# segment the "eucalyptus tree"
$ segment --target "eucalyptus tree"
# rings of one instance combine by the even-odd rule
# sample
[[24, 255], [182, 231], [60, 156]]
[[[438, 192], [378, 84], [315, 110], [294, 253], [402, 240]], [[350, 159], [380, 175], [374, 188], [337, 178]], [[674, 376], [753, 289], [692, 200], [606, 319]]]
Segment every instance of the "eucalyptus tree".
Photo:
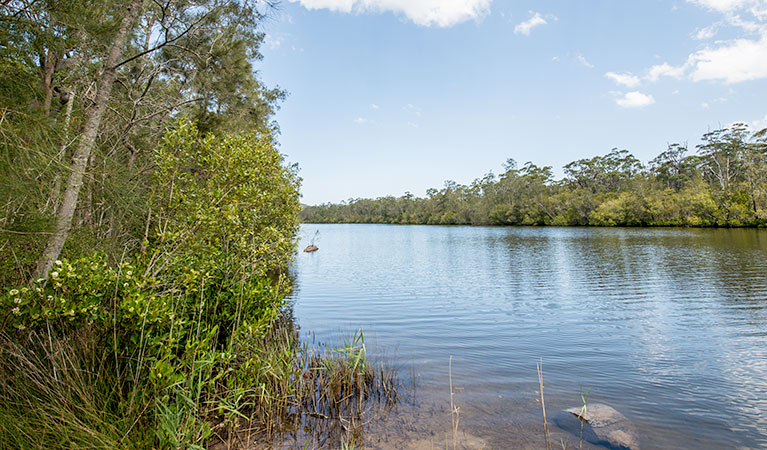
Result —
[[[285, 91], [263, 87], [252, 64], [262, 58], [258, 50], [264, 36], [258, 27], [274, 5], [267, 0], [108, 0], [94, 3], [83, 0], [4, 0], [0, 5], [0, 95], [3, 101], [1, 145], [4, 152], [2, 171], [7, 184], [1, 191], [7, 207], [2, 220], [6, 225], [20, 217], [19, 210], [37, 211], [54, 223], [34, 231], [51, 232], [31, 278], [44, 277], [64, 246], [74, 226], [91, 227], [102, 238], [109, 237], [125, 245], [128, 239], [138, 243], [152, 220], [146, 200], [154, 151], [165, 129], [181, 114], [197, 119], [203, 132], [249, 130], [273, 136], [277, 128], [271, 118]], [[28, 168], [19, 174], [18, 166]]]
[[678, 191], [688, 183], [692, 174], [689, 171], [690, 162], [686, 156], [688, 149], [687, 144], [681, 144], [675, 143], [668, 146], [667, 150], [663, 152], [654, 159], [650, 161], [650, 171], [666, 188]]
[[566, 177], [576, 186], [589, 190], [593, 193], [604, 192], [617, 192], [628, 187], [629, 182], [642, 171], [643, 167], [637, 158], [632, 155], [628, 150], [619, 150], [615, 147], [609, 154], [586, 159], [581, 159], [570, 163], [564, 166]]
[[140, 11], [142, 4], [142, 0], [131, 0], [125, 7], [120, 26], [115, 34], [110, 48], [97, 82], [98, 86], [93, 99], [93, 106], [87, 112], [84, 126], [72, 159], [72, 166], [67, 179], [60, 207], [56, 215], [54, 230], [50, 237], [33, 273], [32, 278], [42, 278], [47, 276], [52, 267], [54, 262], [59, 256], [69, 234], [88, 162], [92, 151], [111, 95], [112, 87], [115, 81], [119, 64], [133, 24]]
[[754, 133], [750, 138], [745, 156], [745, 167], [743, 175], [749, 191], [754, 214], [757, 215], [759, 220], [767, 220], [767, 181], [767, 142], [767, 127]]
[[702, 136], [703, 143], [697, 146], [698, 152], [703, 159], [703, 166], [706, 176], [713, 184], [717, 184], [723, 194], [727, 195], [731, 193], [732, 186], [742, 176], [744, 168], [744, 160], [746, 149], [746, 142], [748, 138], [748, 126], [742, 123], [736, 123], [731, 126], [708, 132]]

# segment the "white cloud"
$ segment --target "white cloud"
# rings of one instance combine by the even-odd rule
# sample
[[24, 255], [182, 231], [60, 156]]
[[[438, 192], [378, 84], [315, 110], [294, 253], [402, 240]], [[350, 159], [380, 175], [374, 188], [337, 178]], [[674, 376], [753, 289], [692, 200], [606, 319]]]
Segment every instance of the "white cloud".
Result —
[[353, 120], [353, 122], [359, 125], [361, 125], [371, 123], [371, 121], [370, 120], [363, 117], [357, 117], [357, 118]]
[[650, 81], [655, 81], [664, 76], [679, 79], [688, 78], [695, 82], [704, 81], [721, 81], [728, 84], [767, 78], [767, 29], [758, 41], [744, 38], [721, 42], [718, 42], [716, 47], [709, 46], [689, 55], [685, 63], [675, 67], [666, 62], [651, 67], [644, 78]]
[[[717, 42], [690, 54], [684, 64], [674, 66], [666, 62], [649, 68], [644, 78], [650, 81], [656, 81], [662, 77], [671, 77], [679, 79], [689, 79], [695, 82], [706, 81], [717, 81], [730, 84], [767, 78], [767, 0], [687, 0], [688, 2], [725, 15], [724, 19], [708, 27], [697, 30], [693, 37], [700, 40], [706, 40], [714, 37], [719, 28], [728, 25], [737, 28], [751, 36]], [[749, 19], [744, 19], [744, 14]]]
[[637, 87], [641, 82], [638, 76], [628, 73], [621, 73], [609, 72], [604, 75], [619, 85], [623, 85], [630, 88]]
[[534, 28], [542, 25], [546, 25], [548, 22], [540, 13], [531, 11], [532, 17], [526, 21], [522, 22], [514, 27], [514, 34], [522, 34], [526, 36], [529, 36]]
[[687, 0], [691, 3], [697, 4], [706, 8], [715, 10], [721, 12], [726, 12], [734, 10], [739, 8], [749, 1], [747, 0]]
[[631, 108], [644, 107], [655, 103], [655, 100], [652, 95], [647, 95], [637, 91], [632, 91], [616, 99], [616, 103], [620, 106], [624, 108]]
[[398, 14], [402, 14], [417, 25], [447, 27], [469, 20], [479, 20], [489, 12], [492, 0], [288, 0], [292, 2], [298, 2], [306, 8], [311, 10], [318, 9], [326, 9], [343, 13], [392, 12]]
[[655, 65], [648, 69], [646, 76], [644, 78], [650, 81], [657, 81], [660, 77], [665, 76], [679, 79], [683, 78], [688, 67], [686, 64], [682, 66], [673, 66], [665, 62], [663, 64]]
[[759, 11], [767, 8], [767, 3], [763, 0], [688, 0], [688, 2], [722, 13], [732, 13], [741, 10]]
[[717, 48], [706, 48], [691, 55], [688, 63], [692, 65], [693, 69], [690, 76], [693, 81], [719, 80], [728, 83], [735, 83], [759, 79], [767, 78], [767, 36], [763, 36], [759, 41], [755, 41], [747, 39], [738, 39], [727, 43]]
[[583, 55], [577, 55], [575, 58], [577, 62], [588, 68], [594, 68], [595, 66], [588, 61]]
[[369, 105], [370, 109], [375, 110], [380, 110], [380, 106], [376, 104], [372, 103]]

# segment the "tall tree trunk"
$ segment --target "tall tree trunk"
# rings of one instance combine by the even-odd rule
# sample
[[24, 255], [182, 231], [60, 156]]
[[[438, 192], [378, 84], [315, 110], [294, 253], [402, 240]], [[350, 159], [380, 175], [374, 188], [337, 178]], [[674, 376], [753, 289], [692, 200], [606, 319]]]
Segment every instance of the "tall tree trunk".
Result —
[[[50, 115], [51, 106], [53, 94], [53, 75], [57, 63], [53, 48], [48, 47], [44, 52], [45, 56], [41, 56], [41, 68], [42, 82], [45, 94], [43, 108], [46, 116]], [[52, 31], [55, 23], [53, 17], [49, 17], [49, 21], [46, 32], [50, 34]]]
[[[69, 131], [74, 100], [75, 98], [75, 91], [74, 88], [69, 92], [66, 108], [64, 123], [64, 136], [61, 144], [59, 148], [59, 153], [57, 157], [58, 163], [60, 164], [63, 156], [64, 157], [68, 154], [67, 147], [69, 144]], [[59, 200], [61, 188], [61, 175], [57, 174], [54, 179], [53, 185], [47, 202], [43, 209], [44, 212], [51, 205], [53, 214], [55, 215], [59, 206]]]
[[77, 206], [77, 199], [83, 183], [83, 177], [111, 94], [111, 90], [116, 77], [116, 66], [125, 46], [132, 25], [139, 13], [143, 0], [130, 0], [126, 12], [104, 65], [92, 109], [88, 111], [86, 122], [73, 158], [72, 168], [68, 177], [61, 205], [57, 213], [54, 232], [50, 237], [33, 274], [32, 279], [46, 278], [54, 262], [58, 258], [70, 232], [74, 213]]
[[46, 60], [43, 70], [43, 86], [45, 94], [43, 106], [44, 112], [46, 116], [50, 115], [53, 93], [53, 77], [55, 66], [55, 62], [52, 50], [48, 49]]

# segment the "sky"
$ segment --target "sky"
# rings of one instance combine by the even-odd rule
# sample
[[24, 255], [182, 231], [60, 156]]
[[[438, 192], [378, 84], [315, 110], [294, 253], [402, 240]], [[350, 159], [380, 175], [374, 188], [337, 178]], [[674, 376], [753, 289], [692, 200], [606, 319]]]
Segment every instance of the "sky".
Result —
[[275, 117], [280, 127], [280, 151], [301, 168], [303, 203], [311, 204], [412, 193], [421, 197], [429, 187], [441, 188], [447, 179], [466, 184], [490, 172], [500, 174], [506, 159], [552, 166], [557, 177], [562, 177], [562, 166], [577, 159], [606, 154], [613, 148], [627, 149], [645, 163], [666, 149], [669, 143], [688, 143], [693, 152], [705, 132], [742, 121], [755, 129], [767, 128], [767, 0], [282, 0], [276, 13], [264, 24], [263, 60], [256, 62], [260, 78], [270, 87], [279, 86], [290, 93]]

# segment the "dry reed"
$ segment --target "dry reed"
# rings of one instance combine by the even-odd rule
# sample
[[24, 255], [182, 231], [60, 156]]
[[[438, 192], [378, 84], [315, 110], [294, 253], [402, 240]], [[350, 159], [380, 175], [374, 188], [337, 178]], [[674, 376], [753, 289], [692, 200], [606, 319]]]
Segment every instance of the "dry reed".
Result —
[[537, 365], [537, 369], [539, 382], [540, 396], [540, 400], [542, 408], [544, 428], [544, 434], [546, 450], [551, 450], [550, 434], [547, 421], [546, 414], [544, 395], [543, 372], [543, 363], [542, 357]]

